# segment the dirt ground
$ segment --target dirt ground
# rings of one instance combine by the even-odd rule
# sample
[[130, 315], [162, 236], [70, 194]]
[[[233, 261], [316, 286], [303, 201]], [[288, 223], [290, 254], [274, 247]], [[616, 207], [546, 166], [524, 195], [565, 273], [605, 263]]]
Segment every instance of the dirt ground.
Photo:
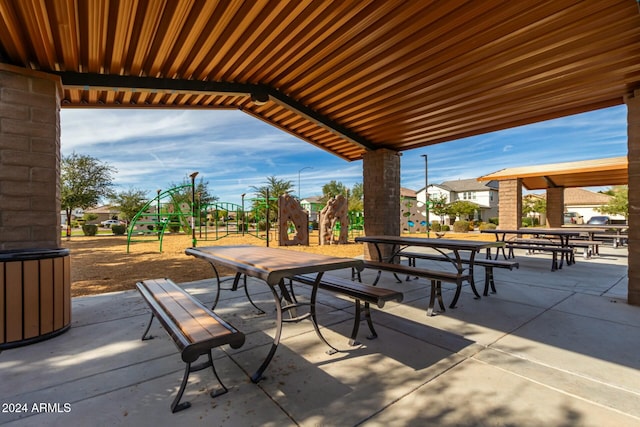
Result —
[[[70, 240], [62, 239], [62, 247], [70, 249], [71, 265], [72, 297], [135, 289], [135, 285], [137, 281], [153, 278], [168, 277], [178, 283], [215, 277], [213, 271], [208, 262], [185, 255], [184, 250], [191, 246], [191, 236], [181, 235], [165, 235], [163, 241], [163, 252], [159, 253], [159, 242], [155, 240], [132, 243], [127, 255], [127, 236], [73, 236]], [[363, 254], [363, 245], [352, 242], [345, 245], [318, 245], [318, 236], [316, 232], [310, 236], [310, 246], [289, 246], [288, 249], [346, 257], [355, 257]], [[249, 244], [265, 247], [266, 242], [253, 236], [228, 236], [215, 241], [199, 240], [197, 246]], [[447, 233], [445, 238], [454, 238], [488, 240], [495, 239], [492, 235], [473, 233]], [[412, 234], [413, 237], [426, 237], [426, 234]], [[271, 241], [269, 246], [278, 247], [277, 242]], [[230, 274], [230, 271], [221, 270], [220, 274]]]
[[[72, 297], [135, 289], [136, 281], [167, 276], [176, 282], [184, 282], [214, 277], [212, 267], [206, 262], [185, 254], [184, 250], [191, 246], [191, 236], [182, 235], [165, 235], [163, 241], [163, 252], [159, 253], [159, 242], [155, 240], [132, 243], [127, 255], [127, 236], [74, 236], [70, 240], [62, 239], [62, 247], [70, 249], [71, 264]], [[317, 242], [317, 234], [310, 237], [311, 244], [307, 247], [303, 246], [287, 247], [290, 249], [348, 257], [363, 255], [363, 245], [354, 243], [343, 245], [319, 246]], [[266, 241], [252, 236], [228, 236], [216, 241], [198, 241], [198, 246], [249, 244], [265, 247]], [[278, 247], [277, 242], [270, 241], [270, 247]], [[231, 272], [219, 271], [223, 274]]]

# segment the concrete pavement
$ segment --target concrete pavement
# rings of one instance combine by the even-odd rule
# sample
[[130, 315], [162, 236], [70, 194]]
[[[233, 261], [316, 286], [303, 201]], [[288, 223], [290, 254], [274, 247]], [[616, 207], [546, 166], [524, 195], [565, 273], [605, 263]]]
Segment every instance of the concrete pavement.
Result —
[[[247, 301], [243, 292], [224, 292], [216, 312], [247, 335], [245, 346], [236, 350], [225, 347], [213, 350], [217, 370], [230, 392], [212, 400], [207, 393], [216, 383], [210, 369], [192, 374], [183, 399], [191, 401], [193, 407], [173, 415], [169, 407], [181, 382], [184, 366], [173, 343], [156, 321], [151, 329], [157, 338], [143, 343], [140, 339], [150, 314], [136, 290], [73, 299], [73, 327], [61, 336], [37, 344], [0, 352], [0, 424], [11, 426], [114, 426], [214, 425], [219, 426], [474, 426], [478, 425], [559, 426], [640, 426], [640, 307], [626, 305], [626, 248], [601, 247], [601, 255], [551, 273], [549, 254], [529, 255], [516, 251], [520, 270], [495, 272], [498, 293], [476, 300], [466, 285], [457, 307], [427, 318], [428, 287], [423, 280], [398, 283], [386, 273], [380, 286], [402, 289], [405, 301], [373, 312], [379, 339], [366, 340], [367, 326], [363, 323], [360, 330], [361, 347], [352, 348], [346, 343], [351, 329], [353, 302], [322, 293], [318, 316], [326, 339], [344, 351], [330, 356], [308, 321], [286, 325], [278, 352], [260, 384], [251, 384], [249, 377], [267, 353], [275, 329], [271, 294], [262, 283], [250, 279], [249, 292], [268, 315], [259, 315]], [[186, 289], [208, 304], [215, 298], [210, 280], [183, 284]], [[480, 288], [484, 279], [481, 269], [475, 273]], [[452, 298], [451, 287], [446, 287], [445, 303]], [[366, 272], [364, 280], [371, 280], [374, 273]]]

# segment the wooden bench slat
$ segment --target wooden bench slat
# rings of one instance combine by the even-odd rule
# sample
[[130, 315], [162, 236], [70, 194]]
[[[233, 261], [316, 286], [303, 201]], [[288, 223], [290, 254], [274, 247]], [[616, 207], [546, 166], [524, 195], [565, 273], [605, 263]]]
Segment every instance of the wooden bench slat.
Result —
[[[152, 311], [152, 317], [142, 337], [145, 341], [153, 319], [157, 318], [181, 352], [182, 360], [186, 363], [186, 367], [181, 386], [171, 406], [172, 412], [176, 412], [190, 407], [189, 402], [180, 403], [190, 373], [206, 368], [211, 367], [222, 389], [211, 393], [212, 397], [228, 392], [226, 388], [216, 373], [211, 353], [212, 348], [227, 344], [234, 348], [239, 348], [244, 344], [245, 338], [244, 334], [222, 319], [169, 279], [164, 278], [147, 280], [136, 283], [136, 287]], [[192, 363], [204, 355], [208, 357], [207, 362], [192, 367]]]
[[166, 313], [190, 342], [182, 350], [189, 345], [201, 342], [206, 341], [208, 345], [216, 346], [226, 344], [228, 339], [234, 332], [230, 330], [220, 322], [216, 315], [205, 307], [193, 300], [185, 291], [174, 288], [155, 280], [153, 281], [146, 281], [147, 288], [153, 293], [156, 300]]
[[[486, 267], [485, 266], [501, 268], [507, 268], [511, 270], [514, 268], [519, 268], [519, 263], [515, 261], [501, 260], [496, 260], [477, 258], [474, 259], [474, 265]], [[409, 258], [416, 258], [437, 261], [455, 261], [455, 258], [448, 258], [443, 255], [437, 254], [432, 254], [417, 252], [407, 252], [403, 251], [398, 255]], [[467, 258], [461, 257], [461, 261], [466, 264], [467, 264], [471, 261]]]
[[436, 280], [455, 283], [459, 281], [469, 280], [469, 275], [459, 275], [453, 272], [438, 271], [421, 268], [410, 267], [402, 264], [394, 264], [377, 261], [364, 260], [365, 269], [366, 268], [390, 271], [398, 273], [423, 277]]
[[[402, 292], [376, 286], [369, 285], [361, 282], [344, 279], [338, 277], [324, 274], [319, 287], [326, 290], [345, 294], [345, 295], [375, 304], [380, 308], [383, 308], [385, 302], [390, 301], [402, 302], [403, 296]], [[297, 275], [293, 277], [293, 280], [309, 285], [315, 284], [315, 276], [311, 274], [307, 275]]]

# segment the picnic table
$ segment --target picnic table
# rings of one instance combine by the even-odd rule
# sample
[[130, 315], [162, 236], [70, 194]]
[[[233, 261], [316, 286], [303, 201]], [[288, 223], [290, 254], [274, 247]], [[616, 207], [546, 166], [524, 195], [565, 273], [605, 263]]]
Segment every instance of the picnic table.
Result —
[[[611, 237], [612, 245], [615, 248], [622, 245], [622, 241], [625, 235], [628, 230], [629, 226], [624, 224], [608, 224], [604, 225], [588, 224], [572, 225], [574, 224], [564, 224], [561, 229], [567, 229], [587, 235], [590, 241], [594, 241], [596, 237], [602, 238], [603, 237]], [[616, 231], [609, 236], [607, 232], [611, 230]]]
[[[255, 373], [250, 378], [255, 384], [259, 381], [275, 354], [280, 340], [284, 321], [283, 312], [288, 311], [291, 316], [285, 322], [298, 322], [308, 318], [312, 321], [315, 332], [322, 341], [333, 350], [337, 351], [324, 337], [319, 328], [316, 315], [316, 303], [317, 293], [324, 273], [328, 271], [349, 268], [359, 271], [363, 269], [363, 261], [355, 258], [345, 258], [267, 247], [260, 247], [249, 245], [239, 245], [235, 246], [215, 246], [186, 248], [185, 253], [209, 262], [217, 273], [216, 267], [224, 267], [232, 269], [238, 273], [261, 279], [271, 290], [276, 305], [276, 331], [271, 348], [265, 359]], [[298, 302], [289, 292], [284, 280], [298, 275], [315, 274], [315, 280], [312, 284], [312, 289], [309, 303]], [[308, 306], [310, 311], [298, 316], [296, 309], [302, 305]]]
[[[575, 238], [580, 236], [579, 232], [574, 230], [559, 228], [524, 228], [520, 229], [489, 229], [481, 230], [481, 233], [494, 234], [497, 240], [506, 244], [501, 248], [504, 259], [513, 258], [513, 249], [525, 249], [531, 251], [535, 250], [549, 252], [553, 254], [551, 271], [554, 271], [562, 267], [562, 261], [564, 258], [569, 266], [575, 262], [573, 255], [574, 248], [570, 242], [570, 238]], [[511, 242], [505, 238], [508, 235], [518, 235], [516, 236], [530, 235], [537, 239], [541, 238], [548, 239], [545, 241], [532, 241], [528, 244], [522, 241], [517, 241]], [[504, 247], [510, 250], [509, 255], [505, 254]], [[560, 253], [560, 263], [557, 258]], [[499, 253], [496, 251], [496, 259]], [[487, 255], [490, 256], [489, 250]]]
[[[365, 267], [374, 269], [390, 271], [396, 273], [414, 275], [430, 279], [432, 286], [428, 314], [431, 315], [435, 297], [439, 298], [440, 306], [444, 309], [440, 296], [440, 282], [444, 281], [456, 283], [456, 292], [449, 308], [454, 308], [460, 295], [462, 282], [468, 281], [476, 298], [481, 298], [475, 286], [473, 275], [476, 254], [482, 250], [492, 248], [498, 248], [504, 246], [504, 242], [495, 242], [451, 239], [441, 239], [380, 235], [377, 236], [368, 236], [356, 237], [355, 242], [374, 244], [378, 260], [365, 261]], [[437, 252], [443, 261], [447, 261], [455, 267], [455, 272], [451, 274], [450, 270], [432, 270], [420, 269], [413, 266], [401, 266], [394, 261], [399, 257], [404, 256], [415, 258], [417, 254], [413, 252], [407, 252], [408, 248], [430, 248]], [[384, 252], [389, 255], [383, 256], [382, 246], [390, 247], [391, 251]]]

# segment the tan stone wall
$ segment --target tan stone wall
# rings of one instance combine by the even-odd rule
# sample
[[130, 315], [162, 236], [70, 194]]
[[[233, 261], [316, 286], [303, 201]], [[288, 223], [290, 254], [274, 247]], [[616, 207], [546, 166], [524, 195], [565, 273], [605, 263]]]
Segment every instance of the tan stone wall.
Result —
[[0, 69], [0, 250], [28, 248], [58, 248], [60, 244], [60, 205], [59, 180], [60, 148], [59, 110], [61, 87], [57, 77], [4, 65]]
[[[385, 149], [380, 149], [375, 151], [367, 152], [363, 160], [364, 213], [365, 221], [365, 235], [400, 235], [400, 157], [397, 152]], [[365, 257], [370, 260], [370, 248], [365, 244]]]
[[520, 179], [516, 179], [512, 180], [499, 181], [499, 224], [498, 228], [503, 229], [519, 229], [520, 227], [522, 214], [522, 184]]
[[640, 90], [636, 90], [633, 96], [628, 97], [626, 101], [628, 112], [628, 172], [629, 180], [628, 184], [629, 214], [628, 220], [629, 228], [628, 267], [628, 300], [629, 304], [640, 305]]
[[557, 188], [548, 188], [546, 191], [546, 196], [547, 204], [546, 209], [548, 227], [561, 227], [564, 221], [564, 187], [559, 187]]

